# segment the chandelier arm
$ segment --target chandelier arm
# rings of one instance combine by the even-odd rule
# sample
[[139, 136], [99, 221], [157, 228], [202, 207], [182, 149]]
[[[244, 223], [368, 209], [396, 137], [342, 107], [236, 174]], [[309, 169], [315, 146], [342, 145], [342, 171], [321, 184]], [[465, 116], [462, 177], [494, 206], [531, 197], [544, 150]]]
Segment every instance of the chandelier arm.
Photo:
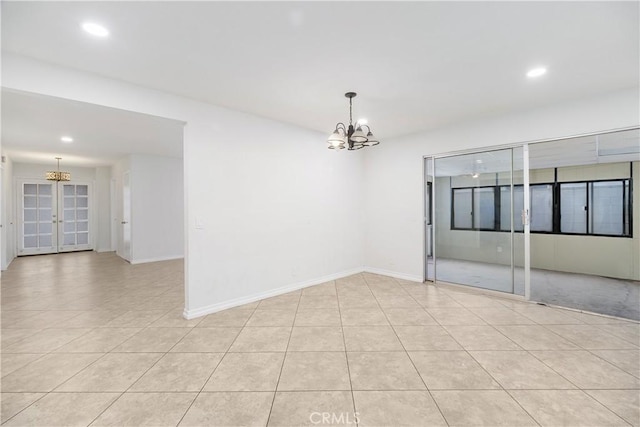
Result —
[[335, 129], [336, 131], [341, 130], [346, 134], [346, 125], [344, 123], [340, 122], [338, 124], [337, 122]]

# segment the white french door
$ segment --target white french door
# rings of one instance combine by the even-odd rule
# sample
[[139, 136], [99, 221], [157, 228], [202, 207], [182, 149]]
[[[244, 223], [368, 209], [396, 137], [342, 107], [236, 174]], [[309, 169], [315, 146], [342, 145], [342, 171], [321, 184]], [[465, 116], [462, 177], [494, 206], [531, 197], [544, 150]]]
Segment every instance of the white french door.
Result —
[[58, 187], [58, 251], [62, 252], [86, 250], [91, 250], [89, 230], [90, 230], [89, 209], [89, 184], [85, 183], [78, 183], [74, 184], [59, 182]]
[[18, 184], [18, 255], [27, 255], [86, 250], [92, 249], [90, 228], [91, 222], [90, 201], [91, 183], [59, 183], [43, 180], [21, 180]]

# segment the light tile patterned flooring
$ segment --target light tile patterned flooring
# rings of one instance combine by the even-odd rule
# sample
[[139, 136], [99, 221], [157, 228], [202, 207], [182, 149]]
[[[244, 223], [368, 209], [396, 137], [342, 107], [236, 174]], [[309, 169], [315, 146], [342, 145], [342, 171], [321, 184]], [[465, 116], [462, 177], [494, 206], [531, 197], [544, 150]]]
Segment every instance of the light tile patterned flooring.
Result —
[[326, 425], [330, 422], [364, 426], [499, 425], [583, 426], [628, 425], [640, 426], [640, 324], [464, 292], [454, 289], [413, 283], [373, 274], [360, 274], [193, 320], [181, 318], [183, 300], [182, 263], [177, 261], [131, 266], [111, 254], [79, 253], [16, 259], [2, 279], [2, 421], [6, 426], [217, 425]]

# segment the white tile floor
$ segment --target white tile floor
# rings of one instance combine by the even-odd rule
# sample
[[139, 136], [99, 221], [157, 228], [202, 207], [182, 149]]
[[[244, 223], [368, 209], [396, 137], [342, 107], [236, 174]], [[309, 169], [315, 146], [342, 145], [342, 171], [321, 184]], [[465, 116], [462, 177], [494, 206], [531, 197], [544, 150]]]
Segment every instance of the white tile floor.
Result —
[[341, 424], [366, 426], [497, 425], [640, 426], [640, 327], [637, 323], [491, 297], [364, 273], [189, 321], [181, 317], [183, 298], [182, 263], [177, 261], [131, 266], [111, 254], [79, 253], [16, 259], [2, 278], [2, 425], [25, 426], [180, 425], [184, 426], [307, 425]]

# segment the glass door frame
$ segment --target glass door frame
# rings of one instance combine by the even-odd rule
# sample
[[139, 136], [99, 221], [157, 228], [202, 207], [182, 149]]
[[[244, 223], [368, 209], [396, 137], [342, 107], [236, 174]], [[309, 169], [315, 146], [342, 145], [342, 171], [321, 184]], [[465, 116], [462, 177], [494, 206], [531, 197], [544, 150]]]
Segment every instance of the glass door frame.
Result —
[[[471, 149], [423, 156], [423, 171], [422, 175], [423, 187], [423, 266], [423, 282], [429, 281], [428, 237], [427, 237], [428, 227], [431, 227], [430, 238], [432, 243], [431, 256], [433, 263], [433, 283], [438, 284], [437, 269], [437, 251], [435, 242], [437, 238], [436, 197], [432, 197], [436, 193], [435, 167], [436, 159], [510, 149], [511, 153], [511, 198], [513, 210], [513, 173], [515, 166], [513, 159], [513, 150], [522, 148], [522, 166], [523, 175], [524, 199], [524, 207], [522, 211], [524, 242], [524, 258], [523, 262], [524, 276], [524, 296], [518, 294], [482, 289], [482, 291], [501, 294], [510, 297], [530, 299], [530, 237], [529, 214], [530, 209], [529, 192], [529, 156], [528, 143], [516, 143], [504, 145], [487, 147], [483, 149]], [[511, 248], [511, 265], [512, 287], [515, 286], [514, 277], [515, 262], [514, 251], [513, 211], [512, 213]], [[430, 188], [432, 196], [427, 204], [428, 171], [432, 173], [433, 179]], [[426, 210], [428, 205], [431, 210], [430, 214]], [[430, 217], [430, 224], [426, 223]]]

